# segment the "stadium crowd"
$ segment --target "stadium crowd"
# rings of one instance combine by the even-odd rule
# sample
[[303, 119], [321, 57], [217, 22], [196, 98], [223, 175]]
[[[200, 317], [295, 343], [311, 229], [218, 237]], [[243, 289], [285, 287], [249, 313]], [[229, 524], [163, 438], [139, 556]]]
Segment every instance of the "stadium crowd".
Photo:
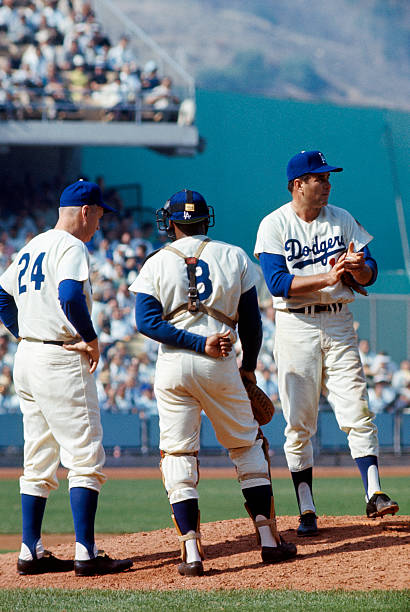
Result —
[[[135, 328], [134, 307], [135, 296], [128, 291], [128, 287], [135, 278], [146, 256], [167, 242], [169, 237], [157, 231], [152, 222], [141, 222], [134, 212], [124, 208], [119, 192], [106, 186], [101, 176], [95, 179], [102, 189], [104, 200], [119, 211], [119, 215], [104, 215], [100, 223], [100, 228], [88, 245], [91, 259], [91, 278], [94, 299], [92, 318], [101, 345], [101, 357], [97, 372], [97, 384], [101, 410], [116, 413], [138, 413], [142, 418], [157, 413], [153, 384], [157, 347], [157, 343], [142, 336]], [[52, 183], [43, 183], [37, 189], [28, 177], [18, 185], [4, 183], [4, 191], [0, 195], [0, 213], [2, 217], [2, 230], [0, 234], [0, 274], [4, 271], [20, 248], [36, 234], [54, 227], [58, 215], [55, 203], [65, 185], [58, 176]], [[369, 387], [370, 408], [376, 413], [406, 409], [410, 409], [410, 361], [404, 360], [399, 366], [384, 352], [372, 353], [367, 340], [361, 339], [359, 347]], [[279, 409], [279, 404], [276, 367], [272, 356], [275, 331], [275, 313], [269, 297], [260, 292], [263, 329], [263, 341], [256, 372], [258, 384], [272, 399]], [[0, 413], [18, 412], [19, 406], [13, 387], [12, 374], [13, 360], [17, 343], [0, 323]], [[330, 409], [325, 397], [321, 397], [321, 410]], [[241, 347], [239, 341], [236, 347], [239, 364]], [[18, 206], [11, 207], [9, 202], [19, 202]]]
[[180, 100], [173, 92], [171, 79], [167, 76], [159, 76], [157, 63], [152, 59], [143, 62], [133, 53], [128, 36], [123, 36], [114, 44], [104, 32], [93, 11], [90, 3], [82, 0], [0, 0], [0, 119], [63, 119], [177, 121]]

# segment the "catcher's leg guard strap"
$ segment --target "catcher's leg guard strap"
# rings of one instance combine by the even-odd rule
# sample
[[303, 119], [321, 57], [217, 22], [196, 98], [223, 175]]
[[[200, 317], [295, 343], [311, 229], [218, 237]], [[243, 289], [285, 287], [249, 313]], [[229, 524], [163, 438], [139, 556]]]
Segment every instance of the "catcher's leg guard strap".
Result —
[[185, 542], [188, 540], [195, 539], [196, 541], [199, 553], [202, 559], [204, 559], [203, 549], [201, 544], [200, 523], [200, 513], [198, 510], [198, 518], [197, 529], [195, 532], [191, 531], [186, 534], [182, 534], [178, 524], [173, 513], [171, 516], [177, 531], [178, 537], [180, 544], [182, 561], [185, 562], [187, 557], [186, 550]]
[[262, 439], [257, 439], [252, 446], [233, 449], [229, 450], [230, 457], [236, 467], [238, 478], [242, 489], [257, 486], [265, 485], [270, 483], [269, 468], [262, 447]]
[[199, 475], [197, 453], [187, 454], [177, 453], [179, 454], [169, 454], [161, 451], [162, 456], [160, 466], [165, 487], [171, 504], [193, 498], [197, 500], [199, 496], [196, 488], [199, 480]]
[[275, 510], [274, 503], [274, 499], [272, 495], [271, 502], [270, 517], [266, 519], [255, 520], [251, 512], [247, 503], [244, 504], [247, 511], [254, 525], [258, 545], [261, 545], [260, 533], [258, 528], [264, 526], [269, 526], [271, 530], [273, 536], [278, 545], [280, 542], [280, 536], [277, 527]]

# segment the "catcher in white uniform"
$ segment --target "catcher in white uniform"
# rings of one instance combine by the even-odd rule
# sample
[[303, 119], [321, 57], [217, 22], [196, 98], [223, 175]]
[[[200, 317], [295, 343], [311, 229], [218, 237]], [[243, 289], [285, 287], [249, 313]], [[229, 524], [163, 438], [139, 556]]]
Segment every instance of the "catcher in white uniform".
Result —
[[[113, 211], [102, 199], [101, 191], [95, 183], [80, 180], [64, 189], [60, 200], [59, 219], [55, 228], [36, 236], [18, 252], [13, 262], [0, 278], [0, 319], [14, 336], [20, 340], [14, 363], [14, 382], [23, 415], [24, 435], [24, 472], [20, 480], [23, 531], [21, 549], [17, 565], [19, 574], [34, 574], [74, 570], [77, 576], [116, 573], [132, 567], [132, 560], [114, 560], [97, 552], [94, 539], [94, 522], [99, 491], [105, 480], [102, 470], [105, 459], [96, 387], [93, 375], [99, 360], [99, 344], [91, 319], [91, 288], [89, 280], [89, 257], [85, 242], [89, 241], [97, 229], [104, 210]], [[49, 492], [59, 486], [56, 474], [60, 461], [68, 470], [71, 506], [76, 538], [75, 561], [59, 559], [44, 549], [41, 540], [41, 525]]]
[[[264, 563], [274, 563], [296, 556], [296, 546], [286, 542], [277, 534], [269, 469], [250, 404], [240, 375], [255, 381], [254, 372], [261, 341], [261, 323], [255, 286], [256, 277], [253, 265], [243, 250], [236, 246], [207, 239], [208, 226], [213, 225], [214, 215], [212, 207], [208, 207], [202, 195], [195, 191], [183, 190], [173, 195], [157, 213], [158, 226], [176, 241], [148, 257], [130, 290], [136, 293], [136, 323], [140, 332], [160, 342], [155, 381], [155, 388], [160, 420], [161, 468], [181, 546], [182, 562], [177, 568], [181, 575], [198, 576], [203, 574], [197, 485], [199, 477], [198, 461], [201, 409], [205, 412], [213, 424], [219, 442], [227, 449], [236, 468], [248, 511], [254, 523]], [[241, 375], [231, 348], [236, 336], [236, 324], [243, 349]]]
[[345, 283], [350, 282], [361, 292], [377, 278], [377, 265], [367, 246], [373, 237], [346, 211], [328, 204], [330, 172], [340, 172], [342, 168], [328, 165], [321, 151], [304, 151], [291, 158], [287, 166], [288, 186], [293, 200], [264, 217], [260, 225], [254, 253], [259, 259], [267, 285], [273, 296], [273, 304], [276, 310], [276, 325], [274, 355], [278, 370], [279, 390], [286, 426], [285, 452], [295, 489], [300, 513], [299, 536], [314, 536], [317, 532], [316, 510], [312, 492], [313, 450], [310, 438], [316, 433], [319, 398], [322, 389], [327, 392], [327, 399], [335, 414], [339, 427], [346, 432], [351, 453], [360, 470], [365, 490], [367, 516], [374, 518], [398, 512], [398, 504], [381, 491], [378, 469], [378, 445], [377, 430], [368, 406], [367, 389], [348, 303], [354, 300], [353, 290]]

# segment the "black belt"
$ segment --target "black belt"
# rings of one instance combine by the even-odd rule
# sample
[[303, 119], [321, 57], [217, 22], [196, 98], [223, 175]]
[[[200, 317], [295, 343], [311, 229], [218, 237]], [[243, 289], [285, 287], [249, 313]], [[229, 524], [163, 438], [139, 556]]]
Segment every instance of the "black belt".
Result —
[[63, 346], [64, 342], [62, 341], [45, 340], [44, 339], [43, 344], [49, 344], [54, 345]]
[[333, 303], [331, 304], [317, 304], [299, 308], [287, 308], [288, 312], [293, 313], [298, 313], [309, 314], [322, 312], [326, 311], [331, 312], [340, 312], [342, 308], [343, 304], [341, 303]]

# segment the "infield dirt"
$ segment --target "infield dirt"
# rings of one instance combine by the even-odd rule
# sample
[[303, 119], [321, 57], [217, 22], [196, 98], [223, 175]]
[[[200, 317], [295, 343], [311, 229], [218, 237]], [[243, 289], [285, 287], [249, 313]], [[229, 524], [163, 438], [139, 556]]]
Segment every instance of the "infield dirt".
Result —
[[[410, 563], [410, 516], [398, 516], [374, 520], [359, 516], [319, 516], [319, 535], [312, 538], [297, 538], [295, 530], [298, 524], [298, 517], [278, 516], [278, 527], [284, 538], [298, 545], [298, 557], [278, 565], [262, 565], [252, 524], [249, 519], [228, 520], [203, 524], [201, 528], [205, 557], [204, 563], [205, 575], [200, 578], [181, 578], [177, 571], [180, 551], [175, 532], [171, 527], [157, 531], [118, 535], [97, 535], [97, 545], [111, 556], [119, 558], [130, 557], [134, 562], [133, 569], [123, 574], [89, 578], [76, 578], [73, 573], [32, 576], [19, 576], [16, 571], [17, 553], [0, 554], [0, 588], [58, 588], [133, 589], [156, 590], [193, 589], [202, 590], [252, 588], [269, 589], [291, 589], [307, 591], [340, 589], [345, 590], [401, 590], [409, 587]], [[73, 535], [44, 534], [43, 543], [61, 558], [72, 558], [74, 553]], [[158, 478], [158, 469], [122, 469], [118, 472], [106, 469], [110, 478]], [[203, 470], [202, 478], [233, 477], [233, 470]], [[336, 468], [326, 470], [323, 475], [336, 477], [355, 474], [357, 472]], [[405, 476], [409, 468], [383, 469], [384, 474]], [[0, 478], [16, 478], [22, 470], [0, 470]], [[273, 478], [288, 477], [288, 470], [275, 470]], [[20, 536], [0, 536], [0, 547], [7, 548], [7, 539]]]

